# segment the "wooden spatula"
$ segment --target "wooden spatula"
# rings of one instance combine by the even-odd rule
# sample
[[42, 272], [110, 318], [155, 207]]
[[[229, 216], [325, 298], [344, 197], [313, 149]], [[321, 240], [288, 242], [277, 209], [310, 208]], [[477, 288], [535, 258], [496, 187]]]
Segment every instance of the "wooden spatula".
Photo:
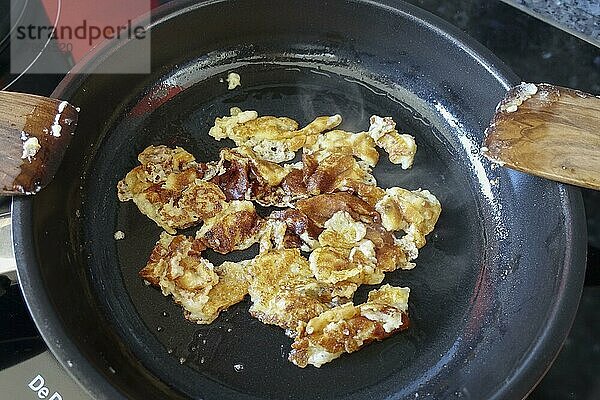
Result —
[[50, 182], [56, 172], [77, 125], [78, 111], [71, 105], [64, 101], [28, 94], [0, 91], [0, 195], [13, 195], [34, 194]]
[[485, 155], [491, 160], [514, 169], [553, 180], [593, 189], [600, 190], [600, 98], [580, 91], [546, 84], [536, 84], [524, 83], [508, 91], [506, 96], [500, 103], [486, 133], [483, 150]]

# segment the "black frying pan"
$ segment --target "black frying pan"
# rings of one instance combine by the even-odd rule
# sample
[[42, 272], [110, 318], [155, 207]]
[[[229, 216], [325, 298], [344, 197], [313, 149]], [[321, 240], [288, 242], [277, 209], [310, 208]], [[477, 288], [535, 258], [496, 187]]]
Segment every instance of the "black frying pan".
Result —
[[[86, 75], [97, 69], [129, 59], [136, 44], [102, 47], [62, 82], [53, 95], [82, 107], [78, 129], [55, 181], [34, 198], [13, 200], [14, 242], [22, 289], [38, 327], [56, 357], [93, 396], [104, 399], [253, 398], [317, 399], [322, 398], [522, 398], [529, 392], [556, 355], [570, 327], [581, 292], [585, 262], [585, 227], [579, 190], [491, 165], [477, 153], [482, 133], [503, 93], [518, 80], [496, 59], [452, 27], [426, 13], [400, 2], [380, 4], [367, 1], [239, 1], [182, 2], [157, 12], [152, 27], [152, 73], [148, 75]], [[411, 329], [320, 368], [298, 369], [285, 359], [290, 342], [279, 328], [262, 324], [247, 314], [248, 301], [231, 308], [209, 327], [192, 324], [183, 318], [181, 309], [157, 290], [144, 285], [137, 276], [161, 230], [130, 203], [118, 203], [115, 185], [136, 163], [136, 155], [149, 144], [181, 145], [202, 161], [216, 159], [219, 145], [205, 134], [216, 116], [225, 114], [230, 106], [255, 109], [264, 115], [289, 115], [304, 124], [317, 115], [340, 113], [346, 118], [342, 128], [365, 130], [370, 114], [393, 115], [403, 130], [415, 135], [419, 148], [413, 169], [405, 172], [384, 162], [374, 172], [381, 185], [428, 188], [439, 197], [444, 211], [414, 270], [391, 273], [385, 282], [411, 287]], [[234, 69], [242, 76], [242, 87], [231, 92], [218, 80]], [[114, 242], [114, 231], [125, 231], [125, 240]]]

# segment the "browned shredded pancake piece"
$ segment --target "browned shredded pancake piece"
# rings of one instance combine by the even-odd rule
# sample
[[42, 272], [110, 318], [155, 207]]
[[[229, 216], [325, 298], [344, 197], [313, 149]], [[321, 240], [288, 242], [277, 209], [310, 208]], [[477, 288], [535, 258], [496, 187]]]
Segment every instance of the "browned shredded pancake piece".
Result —
[[350, 303], [345, 304], [326, 311], [311, 319], [308, 323], [300, 325], [288, 359], [300, 367], [305, 367], [309, 364], [319, 367], [323, 364], [329, 362], [343, 354], [355, 352], [365, 345], [373, 341], [380, 341], [408, 327], [408, 303], [409, 289], [384, 285], [378, 290], [374, 290], [369, 293], [367, 302], [356, 306]]
[[[343, 354], [356, 351], [369, 342], [386, 338], [408, 326], [408, 288], [385, 286], [370, 292], [367, 303], [352, 305], [353, 295], [359, 286], [381, 284], [387, 272], [412, 268], [427, 235], [433, 230], [441, 211], [440, 202], [427, 190], [409, 190], [396, 187], [380, 189], [371, 173], [379, 159], [378, 146], [387, 151], [391, 162], [409, 169], [417, 147], [412, 136], [398, 133], [395, 122], [389, 117], [371, 116], [369, 131], [356, 133], [335, 129], [343, 122], [339, 115], [318, 117], [301, 129], [296, 121], [286, 117], [260, 116], [255, 112], [232, 108], [229, 116], [217, 118], [209, 134], [218, 140], [230, 138], [238, 147], [221, 149], [219, 160], [207, 164], [197, 163], [192, 155], [180, 148], [171, 149], [164, 146], [150, 146], [139, 155], [140, 166], [134, 168], [118, 185], [119, 200], [133, 200], [140, 210], [169, 233], [163, 232], [140, 276], [182, 305], [186, 318], [201, 324], [212, 323], [220, 313], [249, 294], [251, 302], [250, 313], [264, 323], [279, 326], [295, 339], [289, 360], [302, 368], [310, 364], [319, 367]], [[259, 242], [259, 254], [251, 260], [214, 266], [201, 256], [206, 247], [223, 254], [246, 249]], [[258, 215], [253, 202], [266, 207], [281, 207], [264, 218]], [[194, 238], [175, 234], [177, 230], [201, 224]], [[301, 149], [301, 162], [283, 164], [294, 158]]]
[[215, 268], [209, 261], [201, 257], [201, 253], [205, 248], [201, 241], [182, 235], [172, 236], [163, 232], [159, 240], [153, 250], [148, 263], [139, 273], [141, 277], [151, 284], [160, 287], [164, 295], [172, 295], [175, 301], [183, 307], [186, 318], [199, 323], [210, 323], [216, 319], [220, 311], [242, 300], [247, 293], [248, 282], [246, 278], [246, 263], [238, 263], [226, 262]]
[[254, 259], [250, 266], [250, 284], [248, 289], [252, 302], [250, 313], [264, 323], [277, 325], [287, 330], [289, 334], [294, 334], [299, 323], [304, 322], [339, 304], [349, 302], [358, 286], [347, 282], [336, 284], [328, 284], [317, 281], [311, 272], [307, 261], [300, 253], [299, 249], [268, 250], [260, 254]]
[[219, 213], [205, 221], [203, 226], [196, 232], [196, 238], [202, 241], [203, 244], [219, 253], [226, 254], [236, 250], [243, 250], [258, 242], [262, 221], [256, 212], [253, 204], [249, 201], [240, 201], [234, 200], [226, 204], [224, 209]]
[[128, 173], [125, 178], [118, 183], [118, 196], [121, 201], [133, 200], [142, 213], [146, 215], [169, 233], [174, 234], [176, 230], [192, 226], [218, 213], [223, 207], [225, 196], [219, 188], [214, 184], [203, 180], [209, 168], [206, 164], [197, 163], [192, 155], [180, 147], [173, 149], [163, 146], [149, 146], [137, 157], [141, 164]]

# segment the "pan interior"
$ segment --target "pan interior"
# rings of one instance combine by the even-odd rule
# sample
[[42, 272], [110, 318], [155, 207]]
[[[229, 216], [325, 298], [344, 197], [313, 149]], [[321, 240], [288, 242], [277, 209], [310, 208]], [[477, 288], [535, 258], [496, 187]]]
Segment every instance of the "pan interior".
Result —
[[[445, 134], [446, 127], [414, 111], [423, 105], [417, 97], [357, 75], [355, 71], [275, 62], [252, 62], [198, 69], [193, 62], [164, 76], [159, 83], [127, 107], [128, 111], [109, 128], [87, 170], [82, 212], [86, 251], [95, 289], [102, 299], [111, 323], [118, 328], [123, 341], [148, 369], [189, 396], [206, 397], [212, 386], [263, 398], [348, 398], [378, 385], [380, 389], [412, 391], [452, 360], [475, 292], [485, 255], [481, 203], [484, 198], [473, 174], [468, 155], [458, 142]], [[437, 226], [420, 255], [415, 270], [389, 273], [384, 283], [411, 287], [410, 308], [411, 326], [408, 330], [317, 369], [312, 367], [301, 369], [286, 361], [291, 341], [279, 328], [262, 324], [248, 314], [248, 299], [224, 312], [214, 323], [207, 326], [197, 325], [184, 319], [181, 308], [154, 288], [146, 286], [137, 274], [146, 261], [162, 229], [140, 213], [132, 202], [118, 203], [115, 184], [137, 163], [137, 155], [151, 143], [183, 147], [203, 162], [217, 159], [219, 148], [234, 145], [227, 141], [216, 142], [207, 132], [217, 116], [227, 115], [232, 106], [256, 110], [262, 115], [290, 116], [303, 125], [320, 115], [342, 114], [344, 121], [341, 128], [352, 131], [367, 130], [370, 115], [393, 116], [400, 130], [415, 135], [418, 149], [413, 168], [405, 171], [390, 163], [383, 152], [374, 173], [381, 187], [400, 186], [410, 189], [427, 188], [440, 199], [443, 211]], [[242, 86], [230, 91], [223, 81], [229, 70], [241, 74]], [[231, 260], [251, 257], [256, 248], [224, 257]], [[218, 265], [224, 258], [207, 251], [206, 257]], [[115, 241], [113, 235], [118, 229], [126, 233], [123, 240]], [[366, 289], [357, 295], [355, 302], [364, 300]]]

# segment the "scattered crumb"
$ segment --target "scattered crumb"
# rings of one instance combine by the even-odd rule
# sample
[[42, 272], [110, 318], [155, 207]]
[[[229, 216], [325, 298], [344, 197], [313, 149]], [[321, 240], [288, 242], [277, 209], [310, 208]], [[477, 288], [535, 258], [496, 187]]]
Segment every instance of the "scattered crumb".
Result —
[[60, 137], [62, 128], [59, 124], [56, 123], [51, 126], [52, 135], [55, 137]]
[[[24, 141], [23, 144], [23, 153], [21, 158], [23, 159], [27, 159], [31, 162], [31, 157], [34, 157], [37, 153], [41, 147], [37, 138], [35, 137], [30, 137]], [[23, 135], [22, 138], [23, 140]]]
[[243, 364], [235, 364], [233, 367], [236, 372], [239, 372], [244, 369], [244, 368]]
[[114, 239], [117, 240], [121, 240], [125, 238], [125, 233], [119, 230], [114, 233]]
[[538, 89], [535, 84], [527, 83], [522, 83], [515, 88], [511, 98], [507, 99], [503, 101], [500, 107], [500, 111], [504, 111], [509, 113], [516, 112], [518, 108], [522, 103], [530, 98], [537, 93]]
[[226, 79], [228, 83], [228, 89], [231, 90], [235, 89], [236, 87], [241, 86], [241, 79], [240, 75], [234, 72], [230, 72], [232, 73], [229, 73], [227, 79]]

